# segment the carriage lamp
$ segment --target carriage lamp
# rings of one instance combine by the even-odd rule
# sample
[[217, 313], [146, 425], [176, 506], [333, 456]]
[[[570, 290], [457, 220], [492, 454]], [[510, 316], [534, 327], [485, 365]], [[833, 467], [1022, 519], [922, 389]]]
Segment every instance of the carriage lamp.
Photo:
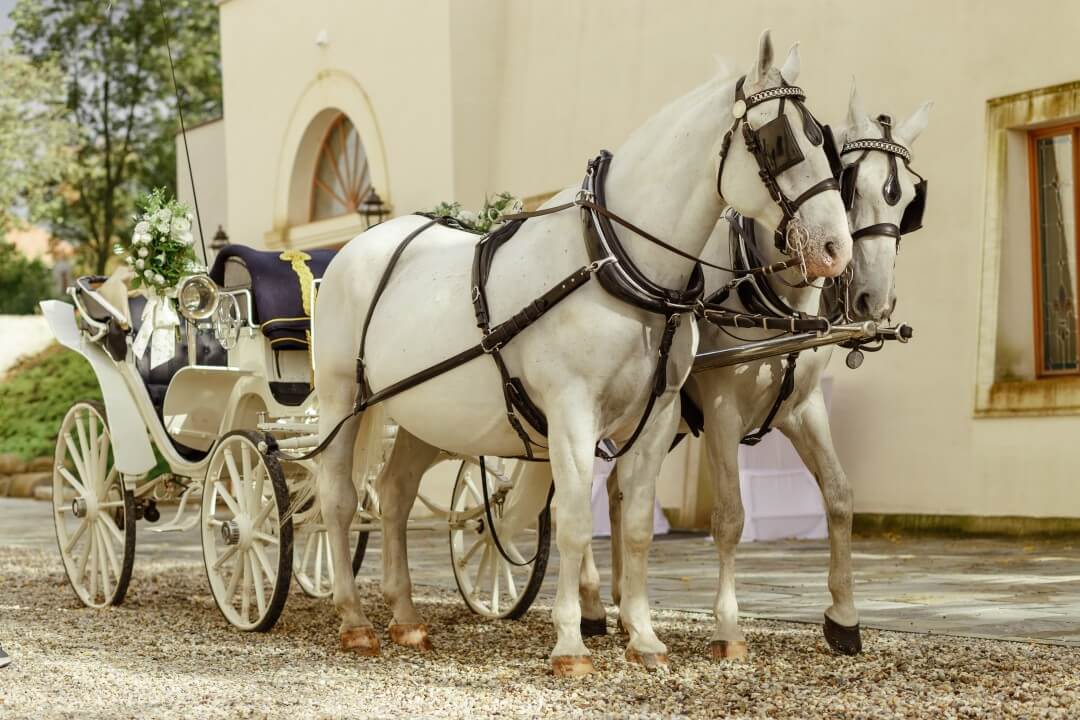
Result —
[[390, 208], [381, 198], [373, 187], [357, 207], [357, 212], [364, 220], [366, 230], [384, 221], [389, 213]]
[[218, 292], [217, 287], [207, 275], [192, 275], [183, 279], [180, 283], [177, 294], [180, 313], [188, 320], [187, 336], [188, 358], [189, 365], [197, 365], [197, 322], [210, 318], [214, 313], [218, 304]]

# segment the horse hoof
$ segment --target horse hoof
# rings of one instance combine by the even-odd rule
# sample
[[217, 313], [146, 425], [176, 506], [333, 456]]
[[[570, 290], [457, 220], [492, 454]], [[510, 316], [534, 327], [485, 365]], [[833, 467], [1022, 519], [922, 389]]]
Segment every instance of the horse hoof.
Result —
[[606, 617], [595, 619], [582, 617], [580, 623], [580, 629], [582, 636], [587, 637], [606, 636], [607, 632]]
[[665, 671], [669, 669], [668, 655], [665, 653], [640, 653], [632, 648], [628, 648], [625, 652], [625, 657], [628, 661], [642, 666], [647, 670], [652, 671], [656, 670]]
[[556, 677], [579, 677], [591, 674], [595, 672], [591, 657], [587, 655], [581, 656], [557, 656], [552, 658], [551, 661], [553, 672]]
[[826, 614], [823, 629], [823, 633], [828, 644], [833, 651], [839, 654], [851, 656], [860, 654], [862, 650], [860, 627], [858, 623], [853, 626], [843, 626], [833, 621]]
[[380, 653], [380, 643], [372, 627], [357, 627], [342, 631], [340, 637], [342, 649], [367, 657], [378, 657]]
[[395, 624], [389, 626], [390, 637], [393, 642], [401, 646], [416, 649], [422, 652], [430, 652], [434, 649], [429, 637], [428, 629], [425, 623], [409, 624]]
[[710, 653], [713, 660], [721, 661], [732, 660], [742, 660], [748, 658], [748, 650], [746, 642], [741, 640], [728, 641], [722, 640], [715, 640], [710, 643]]

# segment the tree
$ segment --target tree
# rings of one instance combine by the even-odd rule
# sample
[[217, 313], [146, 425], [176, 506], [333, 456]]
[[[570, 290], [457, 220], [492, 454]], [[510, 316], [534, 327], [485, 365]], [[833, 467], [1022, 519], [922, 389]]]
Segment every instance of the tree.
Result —
[[0, 96], [0, 239], [10, 230], [27, 222], [38, 222], [55, 216], [57, 202], [49, 188], [72, 176], [77, 129], [66, 111], [63, 79], [54, 63], [44, 62], [38, 65], [0, 45], [0, 75], [4, 86]]
[[11, 314], [33, 314], [37, 309], [38, 302], [54, 295], [51, 273], [38, 259], [30, 260], [20, 253], [12, 244], [0, 240], [0, 315]]
[[78, 170], [68, 182], [55, 185], [52, 192], [63, 200], [51, 224], [54, 235], [76, 242], [89, 269], [102, 273], [117, 241], [129, 231], [137, 197], [154, 187], [164, 187], [175, 194], [176, 161], [174, 135], [178, 129], [176, 106], [166, 45], [167, 29], [186, 122], [191, 124], [221, 115], [221, 83], [217, 9], [214, 0], [19, 0], [12, 14], [12, 38], [16, 49], [38, 63], [56, 63], [66, 82], [66, 104], [79, 129]]

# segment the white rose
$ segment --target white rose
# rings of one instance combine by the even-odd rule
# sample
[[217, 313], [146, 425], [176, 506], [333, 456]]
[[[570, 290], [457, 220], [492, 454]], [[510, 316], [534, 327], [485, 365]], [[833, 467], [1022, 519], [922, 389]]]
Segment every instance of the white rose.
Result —
[[166, 261], [166, 256], [164, 252], [159, 254], [155, 258], [158, 264], [164, 265]]
[[157, 284], [163, 284], [164, 282], [164, 277], [160, 274], [155, 274], [154, 278]]
[[158, 210], [155, 214], [155, 220], [160, 221], [172, 221], [171, 212], [167, 208], [163, 208]]
[[466, 224], [474, 224], [477, 219], [477, 215], [470, 211], [461, 211], [458, 217], [460, 221]]
[[182, 243], [188, 246], [193, 245], [194, 241], [192, 233], [189, 231], [185, 231], [187, 232], [182, 233], [178, 239]]
[[138, 235], [144, 235], [150, 232], [150, 224], [147, 220], [143, 220], [136, 224], [134, 232]]
[[191, 227], [190, 221], [186, 217], [178, 216], [172, 220], [172, 233], [181, 235], [186, 232], [190, 231]]
[[126, 261], [128, 264], [132, 264], [136, 261], [135, 260], [133, 256], [130, 255], [126, 257]]
[[147, 234], [136, 231], [133, 236], [132, 241], [134, 245], [143, 244], [149, 241], [149, 237]]
[[149, 252], [147, 248], [143, 247], [138, 250], [138, 256], [141, 258], [146, 258], [149, 254]]
[[134, 262], [137, 269], [142, 270], [145, 266], [145, 261], [142, 259], [140, 259]]

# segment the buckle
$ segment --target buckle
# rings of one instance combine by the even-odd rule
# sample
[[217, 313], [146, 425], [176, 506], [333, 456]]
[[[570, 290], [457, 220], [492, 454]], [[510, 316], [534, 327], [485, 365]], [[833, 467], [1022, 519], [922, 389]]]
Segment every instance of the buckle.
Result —
[[583, 188], [577, 191], [574, 199], [574, 203], [579, 205], [586, 202], [595, 204], [595, 194], [590, 190]]

